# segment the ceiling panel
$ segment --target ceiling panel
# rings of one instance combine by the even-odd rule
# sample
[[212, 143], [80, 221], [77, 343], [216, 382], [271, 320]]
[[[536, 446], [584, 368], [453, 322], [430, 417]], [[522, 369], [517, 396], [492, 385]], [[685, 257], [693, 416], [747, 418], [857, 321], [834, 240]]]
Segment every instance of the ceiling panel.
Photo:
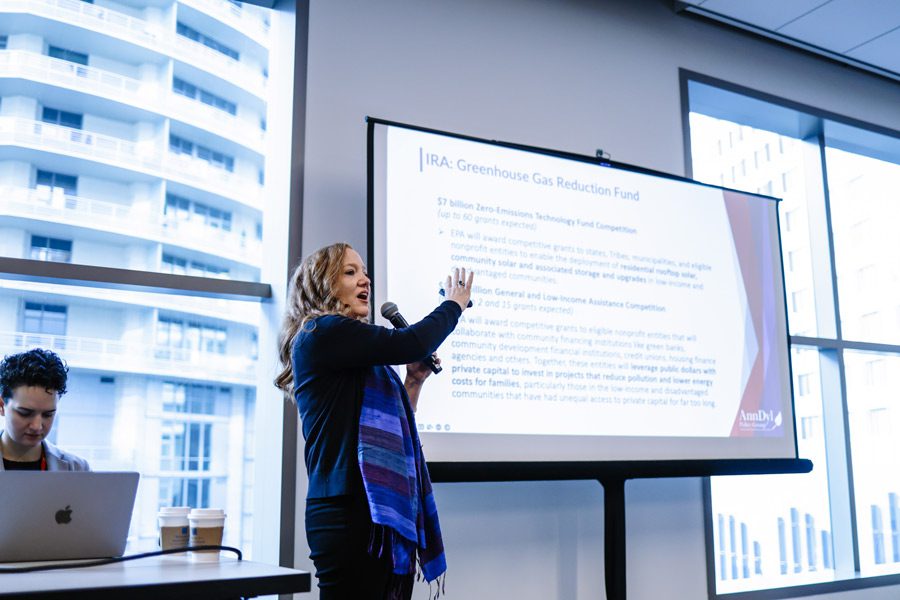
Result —
[[675, 0], [676, 10], [696, 14], [809, 50], [900, 81], [900, 0]]
[[857, 48], [846, 55], [868, 63], [873, 64], [900, 74], [900, 27], [891, 32]]
[[716, 12], [747, 23], [767, 29], [775, 29], [815, 9], [823, 4], [827, 4], [827, 0], [707, 0], [700, 5], [703, 9]]
[[845, 52], [888, 32], [900, 25], [900, 0], [833, 0], [776, 30], [780, 33], [836, 52]]

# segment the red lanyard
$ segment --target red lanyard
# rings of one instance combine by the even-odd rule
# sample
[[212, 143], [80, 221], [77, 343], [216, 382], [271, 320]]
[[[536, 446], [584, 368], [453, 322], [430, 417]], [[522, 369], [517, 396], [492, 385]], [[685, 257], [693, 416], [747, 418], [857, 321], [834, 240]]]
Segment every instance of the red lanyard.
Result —
[[42, 448], [40, 468], [41, 471], [46, 471], [48, 470], [46, 457], [44, 451], [42, 446]]

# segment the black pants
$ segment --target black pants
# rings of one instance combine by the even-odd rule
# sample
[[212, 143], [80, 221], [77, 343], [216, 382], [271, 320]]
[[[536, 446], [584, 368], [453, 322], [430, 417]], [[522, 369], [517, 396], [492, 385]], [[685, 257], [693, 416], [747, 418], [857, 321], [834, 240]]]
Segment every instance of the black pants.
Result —
[[372, 524], [368, 504], [363, 493], [358, 495], [307, 499], [306, 510], [306, 535], [320, 590], [320, 600], [392, 600], [392, 590], [400, 590], [398, 600], [409, 600], [412, 594], [413, 575], [399, 576], [392, 573], [391, 556], [373, 557], [368, 553]]

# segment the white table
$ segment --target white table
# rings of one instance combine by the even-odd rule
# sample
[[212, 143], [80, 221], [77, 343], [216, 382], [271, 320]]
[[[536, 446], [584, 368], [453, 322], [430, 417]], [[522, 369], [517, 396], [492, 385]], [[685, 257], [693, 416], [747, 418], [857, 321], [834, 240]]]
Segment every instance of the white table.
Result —
[[[100, 566], [17, 574], [0, 573], [0, 598], [43, 599], [90, 600], [182, 598], [215, 600], [262, 595], [303, 592], [310, 591], [311, 577], [307, 572], [223, 556], [218, 562], [193, 562], [187, 557], [174, 555], [140, 559]], [[0, 567], [27, 566], [22, 563], [4, 563]]]

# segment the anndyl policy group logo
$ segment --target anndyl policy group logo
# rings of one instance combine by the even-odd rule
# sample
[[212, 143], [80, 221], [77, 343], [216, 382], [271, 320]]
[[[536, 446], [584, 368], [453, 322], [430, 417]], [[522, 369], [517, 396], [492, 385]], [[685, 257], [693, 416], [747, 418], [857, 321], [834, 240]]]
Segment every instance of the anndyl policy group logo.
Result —
[[776, 412], [773, 410], [760, 409], [755, 411], [751, 411], [739, 410], [739, 429], [746, 431], [770, 431], [780, 427], [783, 420], [781, 411]]

